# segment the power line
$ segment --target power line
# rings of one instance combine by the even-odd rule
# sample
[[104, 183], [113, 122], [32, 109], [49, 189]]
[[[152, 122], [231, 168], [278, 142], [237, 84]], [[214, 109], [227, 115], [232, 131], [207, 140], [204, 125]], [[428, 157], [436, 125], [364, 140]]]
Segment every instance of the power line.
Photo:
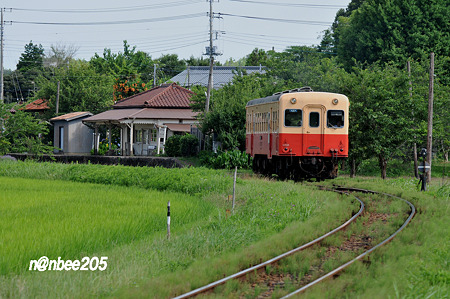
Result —
[[144, 23], [157, 22], [164, 21], [179, 20], [184, 19], [195, 18], [205, 16], [205, 13], [194, 13], [196, 14], [191, 14], [175, 16], [164, 17], [148, 19], [129, 20], [121, 21], [116, 21], [94, 22], [43, 22], [21, 21], [10, 21], [12, 25], [16, 23], [18, 24], [22, 24], [45, 25], [55, 25], [74, 26], [78, 26], [109, 25], [131, 24]]
[[299, 4], [289, 3], [269, 2], [258, 1], [240, 0], [230, 0], [228, 1], [235, 2], [245, 3], [256, 4], [270, 5], [277, 6], [296, 7], [313, 8], [330, 9], [334, 9], [345, 8], [345, 6], [334, 5], [330, 5], [310, 4]]
[[158, 4], [137, 6], [123, 7], [110, 8], [92, 9], [41, 9], [17, 8], [11, 8], [12, 10], [32, 12], [36, 12], [59, 13], [103, 13], [116, 12], [131, 11], [140, 10], [157, 9], [170, 7], [177, 6], [186, 5], [198, 3], [202, 3], [202, 0], [186, 0], [182, 1], [177, 1], [169, 2]]
[[243, 18], [250, 19], [279, 22], [286, 23], [302, 24], [307, 25], [330, 26], [330, 22], [310, 21], [299, 20], [283, 19], [273, 18], [261, 17], [251, 16], [239, 15], [224, 13], [218, 13], [220, 17], [221, 16], [227, 16]]

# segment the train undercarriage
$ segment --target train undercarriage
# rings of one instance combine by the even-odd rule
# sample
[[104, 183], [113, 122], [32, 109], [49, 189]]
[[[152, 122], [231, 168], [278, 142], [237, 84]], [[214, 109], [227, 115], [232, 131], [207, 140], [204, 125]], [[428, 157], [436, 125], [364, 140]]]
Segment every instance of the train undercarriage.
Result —
[[309, 157], [303, 157], [291, 156], [287, 157], [283, 156], [273, 156], [272, 159], [268, 159], [266, 155], [256, 155], [253, 159], [253, 172], [269, 176], [277, 175], [280, 180], [291, 179], [297, 181], [311, 179], [315, 178], [318, 181], [326, 179], [333, 179], [337, 177], [338, 171], [339, 159], [343, 158], [334, 158], [317, 156]]

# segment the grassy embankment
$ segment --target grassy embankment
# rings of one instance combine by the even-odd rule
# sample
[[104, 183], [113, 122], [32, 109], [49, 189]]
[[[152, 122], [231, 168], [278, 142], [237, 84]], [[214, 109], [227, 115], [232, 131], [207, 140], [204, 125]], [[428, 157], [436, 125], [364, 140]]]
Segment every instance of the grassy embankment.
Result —
[[[181, 169], [137, 168], [118, 166], [87, 165], [23, 162], [0, 162], [0, 211], [2, 218], [0, 225], [0, 266], [0, 297], [50, 297], [135, 296], [165, 297], [187, 291], [242, 268], [269, 258], [334, 228], [350, 216], [354, 203], [292, 182], [275, 182], [251, 178], [238, 180], [236, 212], [230, 215], [226, 211], [232, 204], [226, 199], [232, 188], [232, 176], [226, 172], [199, 168]], [[52, 259], [80, 259], [85, 256], [108, 256], [108, 269], [102, 272], [76, 271], [28, 271], [29, 259], [38, 259], [44, 255]], [[171, 239], [166, 239], [166, 204], [171, 201], [172, 224]]]

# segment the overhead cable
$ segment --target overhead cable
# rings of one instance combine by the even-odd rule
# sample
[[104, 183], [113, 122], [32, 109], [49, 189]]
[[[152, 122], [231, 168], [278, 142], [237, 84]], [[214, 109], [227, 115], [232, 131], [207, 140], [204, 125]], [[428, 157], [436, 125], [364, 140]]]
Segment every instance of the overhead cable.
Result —
[[307, 25], [329, 26], [330, 26], [330, 22], [311, 21], [299, 20], [283, 19], [273, 18], [261, 17], [251, 16], [239, 15], [224, 13], [219, 13], [219, 16], [226, 16], [243, 18], [250, 19], [279, 22], [286, 23], [302, 24]]
[[110, 8], [92, 9], [42, 9], [20, 8], [11, 8], [12, 10], [23, 11], [35, 12], [58, 13], [101, 13], [118, 12], [140, 10], [153, 9], [157, 9], [177, 6], [193, 4], [198, 3], [203, 3], [203, 0], [185, 0], [183, 1], [176, 1], [168, 2], [157, 4], [137, 6], [123, 7]]
[[333, 5], [310, 4], [289, 3], [269, 2], [260, 1], [240, 0], [230, 0], [228, 1], [245, 3], [256, 4], [270, 5], [277, 6], [298, 7], [313, 8], [334, 9], [345, 8], [345, 6]]
[[108, 25], [115, 25], [128, 24], [145, 23], [156, 22], [176, 20], [195, 18], [205, 16], [205, 13], [194, 13], [196, 14], [191, 14], [165, 17], [146, 19], [131, 20], [117, 21], [91, 22], [44, 22], [22, 21], [11, 21], [12, 24], [16, 23], [19, 24], [48, 25], [56, 25], [73, 26], [77, 26]]

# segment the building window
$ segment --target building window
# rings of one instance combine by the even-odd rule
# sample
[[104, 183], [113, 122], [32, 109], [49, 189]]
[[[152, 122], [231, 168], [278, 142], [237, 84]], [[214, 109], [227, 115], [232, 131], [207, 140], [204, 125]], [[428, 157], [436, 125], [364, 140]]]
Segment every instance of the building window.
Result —
[[64, 149], [64, 128], [65, 127], [61, 126], [59, 128], [59, 147], [61, 150], [62, 152]]
[[134, 137], [134, 142], [142, 142], [142, 130], [135, 130], [134, 133], [135, 134]]
[[288, 127], [298, 127], [302, 126], [302, 110], [296, 109], [286, 109], [285, 112], [285, 126]]
[[149, 138], [150, 142], [156, 142], [157, 136], [157, 130], [155, 129], [150, 129], [149, 132]]

